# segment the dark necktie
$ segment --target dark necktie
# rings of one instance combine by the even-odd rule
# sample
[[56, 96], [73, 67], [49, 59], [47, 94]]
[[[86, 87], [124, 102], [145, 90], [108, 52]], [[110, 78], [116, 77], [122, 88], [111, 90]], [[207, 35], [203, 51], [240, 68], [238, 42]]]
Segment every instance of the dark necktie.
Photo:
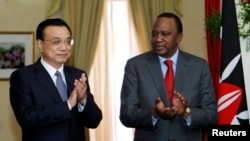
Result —
[[167, 60], [163, 62], [167, 65], [168, 68], [165, 76], [165, 83], [168, 95], [168, 97], [171, 103], [173, 93], [174, 85], [174, 73], [172, 65], [172, 61], [171, 60]]
[[67, 90], [64, 82], [63, 81], [61, 73], [58, 71], [56, 71], [55, 75], [57, 76], [56, 81], [56, 85], [62, 100], [65, 101], [67, 100]]

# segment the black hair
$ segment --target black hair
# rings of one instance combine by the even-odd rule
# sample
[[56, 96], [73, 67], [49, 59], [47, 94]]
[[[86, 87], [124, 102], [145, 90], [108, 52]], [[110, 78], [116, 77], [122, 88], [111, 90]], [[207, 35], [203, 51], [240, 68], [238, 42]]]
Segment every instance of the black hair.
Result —
[[55, 18], [51, 19], [47, 19], [41, 22], [38, 26], [36, 30], [36, 39], [44, 40], [44, 29], [49, 26], [65, 26], [69, 31], [71, 36], [72, 34], [72, 32], [69, 26], [63, 19], [58, 18]]
[[173, 18], [175, 21], [177, 28], [178, 33], [182, 33], [183, 32], [183, 28], [182, 23], [179, 17], [176, 15], [172, 13], [166, 12], [162, 13], [156, 17], [159, 18], [163, 17], [168, 18]]

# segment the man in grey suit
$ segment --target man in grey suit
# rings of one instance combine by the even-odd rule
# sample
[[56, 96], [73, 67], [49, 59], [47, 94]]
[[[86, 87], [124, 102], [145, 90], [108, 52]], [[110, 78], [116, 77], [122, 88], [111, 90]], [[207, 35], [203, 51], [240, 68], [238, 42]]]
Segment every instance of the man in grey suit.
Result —
[[[162, 13], [157, 18], [152, 29], [152, 37], [151, 42], [153, 50], [142, 54], [132, 58], [127, 61], [121, 93], [120, 121], [127, 127], [135, 128], [134, 141], [202, 141], [202, 129], [216, 123], [218, 117], [217, 114], [217, 105], [209, 67], [207, 62], [203, 59], [182, 51], [178, 47], [178, 45], [182, 39], [183, 35], [182, 30], [182, 23], [178, 16], [172, 13]], [[164, 81], [165, 74], [168, 68], [164, 63], [165, 60], [170, 60], [173, 62], [174, 74], [174, 89], [172, 99], [168, 98], [166, 88]]]

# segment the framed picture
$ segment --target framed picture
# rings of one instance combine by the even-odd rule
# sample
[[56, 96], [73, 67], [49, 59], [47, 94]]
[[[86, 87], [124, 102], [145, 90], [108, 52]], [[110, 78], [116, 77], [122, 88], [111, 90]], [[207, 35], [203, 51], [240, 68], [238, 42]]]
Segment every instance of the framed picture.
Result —
[[8, 80], [12, 72], [17, 69], [22, 67], [33, 63], [34, 57], [34, 32], [0, 32], [0, 80]]

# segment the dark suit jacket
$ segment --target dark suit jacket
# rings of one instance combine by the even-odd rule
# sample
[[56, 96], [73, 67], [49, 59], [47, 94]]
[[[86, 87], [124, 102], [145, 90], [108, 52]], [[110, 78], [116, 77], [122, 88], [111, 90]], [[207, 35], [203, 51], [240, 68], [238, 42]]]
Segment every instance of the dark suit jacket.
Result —
[[[17, 120], [21, 127], [22, 131], [22, 140], [25, 141], [85, 141], [84, 128], [96, 128], [99, 124], [102, 118], [102, 113], [94, 101], [93, 96], [90, 91], [89, 84], [87, 83], [88, 87], [87, 92], [87, 102], [85, 108], [83, 112], [79, 112], [77, 104], [70, 112], [68, 107], [67, 102], [62, 102], [60, 96], [52, 79], [49, 74], [42, 65], [39, 58], [36, 63], [32, 65], [26, 66], [12, 73], [10, 80], [10, 102]], [[74, 85], [74, 80], [79, 79], [83, 71], [72, 67], [65, 66], [64, 71], [67, 83], [68, 93], [69, 95], [73, 89]]]
[[217, 122], [217, 106], [215, 98], [215, 95], [209, 68], [207, 62], [203, 59], [199, 58], [187, 53], [180, 51], [177, 62], [175, 78], [175, 85], [174, 83], [175, 90], [181, 92], [187, 98], [188, 104], [191, 110], [191, 114], [192, 124], [188, 127], [184, 118], [177, 116], [170, 120], [165, 120], [159, 119], [154, 127], [152, 123], [152, 108], [154, 107], [156, 98], [160, 96], [166, 106], [170, 106], [165, 88], [162, 71], [158, 57], [153, 51], [151, 51], [135, 57], [127, 61], [125, 68], [125, 73], [121, 93], [121, 99], [120, 120], [125, 126], [135, 128], [135, 132], [134, 141], [202, 141], [201, 128]]

